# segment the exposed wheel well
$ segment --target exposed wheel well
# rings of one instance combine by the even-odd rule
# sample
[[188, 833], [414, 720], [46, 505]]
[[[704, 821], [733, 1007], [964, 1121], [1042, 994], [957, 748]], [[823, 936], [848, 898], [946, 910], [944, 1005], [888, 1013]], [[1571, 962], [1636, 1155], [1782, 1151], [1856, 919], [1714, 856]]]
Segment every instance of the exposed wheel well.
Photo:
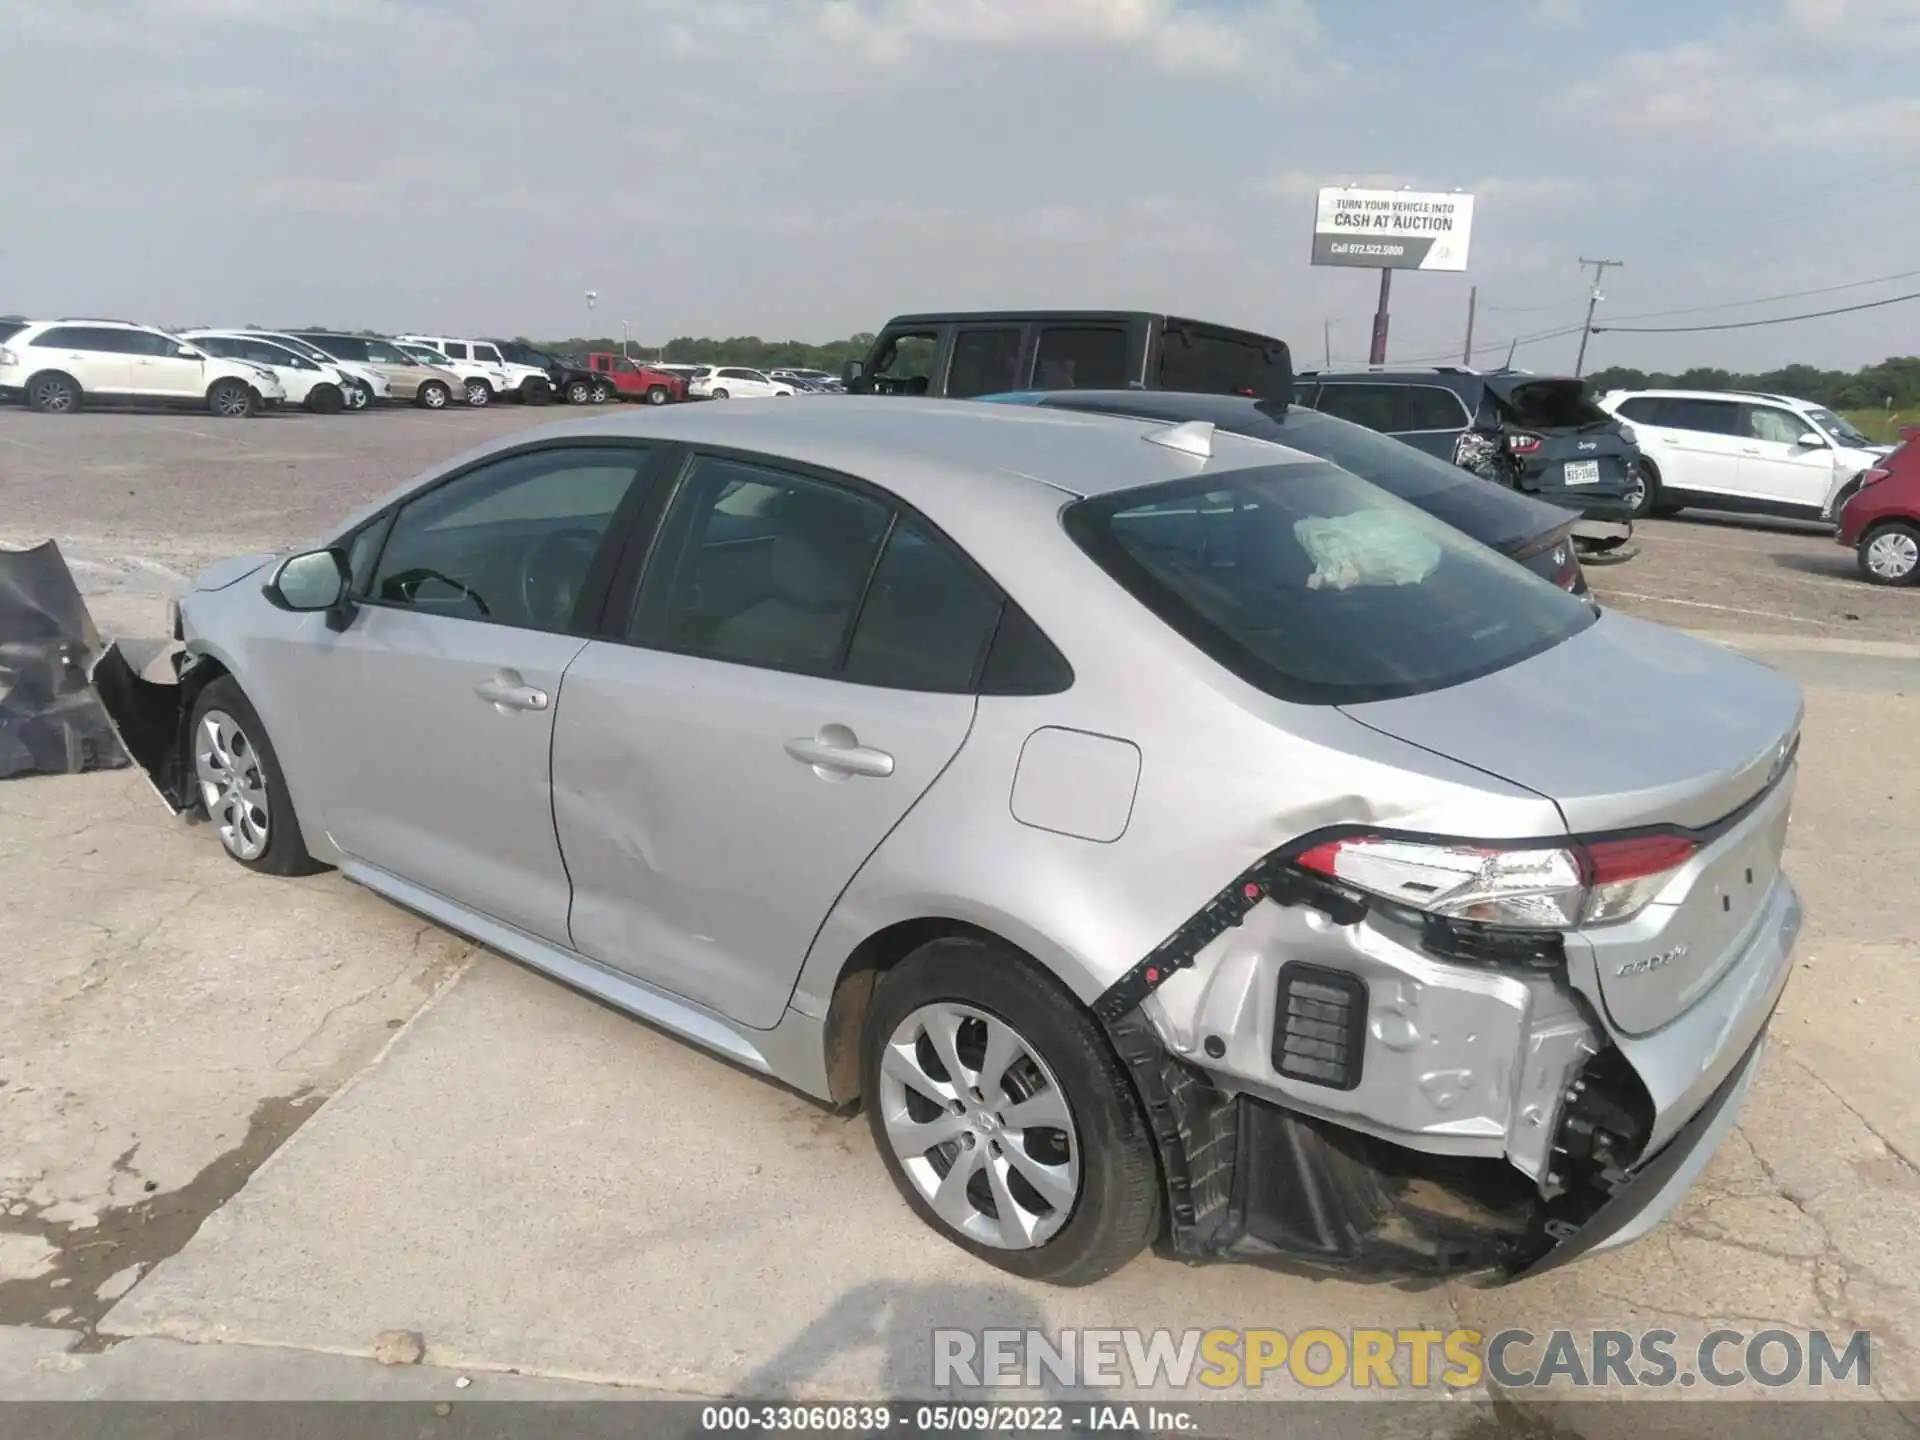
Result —
[[835, 985], [824, 1027], [825, 1065], [833, 1104], [844, 1106], [860, 1099], [860, 1041], [874, 989], [886, 972], [923, 945], [941, 938], [978, 938], [1006, 946], [1011, 943], [984, 928], [950, 918], [931, 917], [899, 922], [876, 933], [857, 945], [843, 965]]
[[34, 373], [28, 378], [20, 392], [23, 399], [30, 397], [34, 386], [41, 381], [51, 378], [63, 379], [78, 392], [84, 392], [84, 388], [70, 373], [56, 367], [50, 367]]

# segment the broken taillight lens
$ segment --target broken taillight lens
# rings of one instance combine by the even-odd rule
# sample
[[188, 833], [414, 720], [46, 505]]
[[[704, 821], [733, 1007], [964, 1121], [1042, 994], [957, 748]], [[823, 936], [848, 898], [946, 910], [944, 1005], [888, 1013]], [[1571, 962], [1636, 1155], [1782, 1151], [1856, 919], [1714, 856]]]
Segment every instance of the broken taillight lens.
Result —
[[1698, 849], [1697, 843], [1682, 835], [1662, 832], [1638, 836], [1547, 845], [1520, 843], [1437, 842], [1377, 834], [1346, 837], [1313, 846], [1293, 858], [1297, 866], [1395, 904], [1447, 919], [1494, 927], [1535, 931], [1562, 931], [1625, 920], [1643, 909]]

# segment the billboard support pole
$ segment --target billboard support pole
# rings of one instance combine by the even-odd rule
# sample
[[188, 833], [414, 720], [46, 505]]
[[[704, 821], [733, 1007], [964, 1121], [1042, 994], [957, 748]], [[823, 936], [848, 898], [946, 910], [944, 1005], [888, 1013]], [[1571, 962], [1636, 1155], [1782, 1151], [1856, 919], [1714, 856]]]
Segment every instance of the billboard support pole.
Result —
[[1463, 354], [1463, 367], [1471, 369], [1473, 361], [1473, 341], [1477, 304], [1477, 285], [1470, 289]]
[[1380, 276], [1380, 284], [1377, 310], [1373, 320], [1369, 364], [1373, 366], [1383, 366], [1386, 361], [1389, 320], [1389, 307], [1392, 273], [1391, 268], [1382, 268]]

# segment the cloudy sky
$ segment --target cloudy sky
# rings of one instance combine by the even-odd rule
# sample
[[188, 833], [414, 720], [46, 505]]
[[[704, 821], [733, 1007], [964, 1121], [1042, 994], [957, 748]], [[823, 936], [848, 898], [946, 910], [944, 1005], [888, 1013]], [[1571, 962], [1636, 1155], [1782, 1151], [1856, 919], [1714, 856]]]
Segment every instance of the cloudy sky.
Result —
[[[1485, 347], [1577, 324], [1585, 303], [1581, 255], [1625, 261], [1607, 277], [1602, 313], [1664, 326], [1794, 313], [1920, 290], [1920, 275], [1756, 307], [1651, 315], [1920, 271], [1920, 0], [1161, 0], [89, 0], [0, 0], [0, 89], [8, 111], [0, 160], [0, 312], [117, 314], [170, 325], [243, 321], [565, 337], [586, 329], [585, 289], [599, 292], [596, 330], [651, 340], [687, 333], [834, 339], [907, 309], [1042, 304], [1164, 309], [1264, 329], [1318, 361], [1329, 321], [1335, 361], [1363, 359], [1374, 275], [1307, 266], [1313, 193], [1329, 182], [1472, 190], [1479, 204], [1469, 274], [1398, 277], [1392, 357], [1456, 359], [1470, 284], [1480, 288]], [[1920, 302], [1803, 324], [1714, 334], [1597, 337], [1589, 364], [1853, 364], [1920, 350]], [[1568, 367], [1577, 336], [1523, 344], [1519, 364]]]

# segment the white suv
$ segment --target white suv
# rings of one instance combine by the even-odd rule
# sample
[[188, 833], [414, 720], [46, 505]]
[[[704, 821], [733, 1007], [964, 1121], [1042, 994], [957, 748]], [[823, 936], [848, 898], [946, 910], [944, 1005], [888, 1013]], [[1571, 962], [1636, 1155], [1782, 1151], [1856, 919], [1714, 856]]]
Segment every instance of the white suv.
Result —
[[1811, 402], [1764, 393], [1673, 390], [1618, 391], [1601, 396], [1600, 406], [1627, 423], [1645, 460], [1651, 511], [1670, 514], [1689, 505], [1830, 521], [1888, 447], [1876, 445], [1840, 416]]
[[744, 367], [710, 367], [705, 375], [690, 381], [688, 394], [712, 399], [786, 397], [795, 394], [794, 387], [784, 382], [774, 380], [760, 370]]
[[281, 382], [289, 404], [301, 406], [317, 414], [337, 414], [346, 407], [358, 387], [335, 362], [318, 362], [280, 342], [259, 336], [203, 330], [184, 331], [180, 337], [217, 358], [247, 362], [271, 370]]
[[470, 358], [450, 357], [429, 342], [396, 337], [395, 342], [403, 352], [425, 364], [455, 374], [463, 384], [465, 402], [471, 406], [485, 406], [505, 390], [508, 381], [504, 371], [478, 362]]
[[501, 373], [505, 378], [501, 390], [501, 397], [510, 395], [526, 403], [545, 403], [552, 398], [551, 378], [544, 369], [507, 360], [494, 343], [489, 341], [407, 334], [395, 337], [400, 343], [425, 346], [457, 362], [469, 362]]
[[91, 398], [126, 403], [202, 405], [221, 418], [242, 418], [286, 399], [284, 387], [272, 370], [246, 362], [215, 357], [191, 342], [151, 327], [111, 320], [64, 320], [26, 324], [0, 345], [0, 395], [21, 396], [32, 409], [48, 414], [72, 413]]

